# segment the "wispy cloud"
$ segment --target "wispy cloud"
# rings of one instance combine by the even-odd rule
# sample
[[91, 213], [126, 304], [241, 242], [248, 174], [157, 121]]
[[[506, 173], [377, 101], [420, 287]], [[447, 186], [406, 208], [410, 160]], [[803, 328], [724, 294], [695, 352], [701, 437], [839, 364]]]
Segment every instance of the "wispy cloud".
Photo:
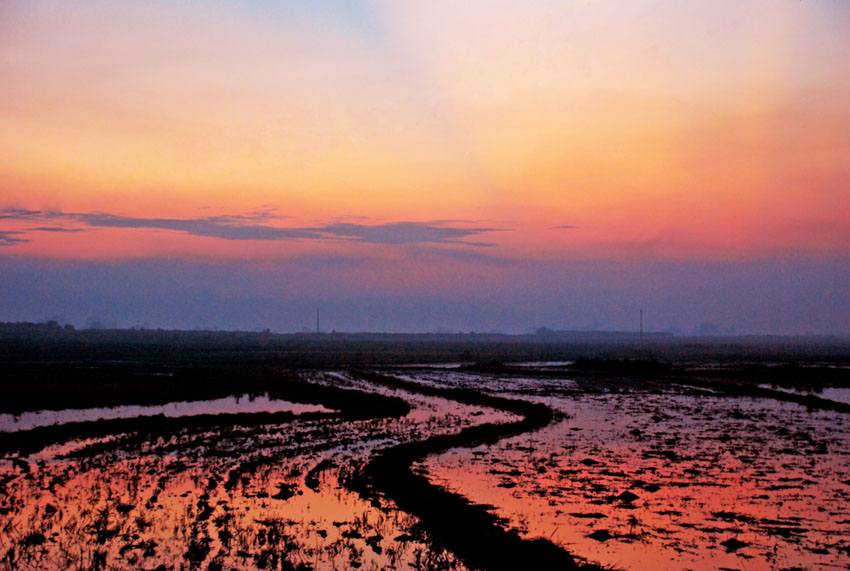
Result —
[[[275, 241], [305, 239], [316, 240], [346, 240], [378, 244], [396, 245], [420, 243], [456, 244], [479, 247], [489, 246], [492, 244], [464, 239], [499, 229], [484, 227], [465, 227], [445, 222], [412, 222], [406, 221], [377, 224], [367, 224], [351, 222], [335, 222], [324, 225], [309, 227], [280, 227], [268, 223], [282, 217], [267, 209], [246, 214], [185, 218], [146, 218], [122, 216], [108, 213], [79, 213], [17, 209], [0, 210], [0, 219], [49, 222], [54, 225], [34, 228], [29, 230], [56, 232], [79, 232], [89, 228], [114, 228], [168, 230], [186, 233], [191, 235], [228, 240], [260, 240]], [[28, 240], [5, 236], [5, 246]], [[75, 226], [61, 226], [62, 221]]]
[[9, 219], [30, 220], [40, 218], [45, 218], [47, 214], [43, 211], [22, 209], [18, 208], [8, 208], [0, 211], [0, 219]]
[[7, 246], [12, 246], [16, 244], [21, 243], [29, 242], [29, 240], [25, 238], [17, 238], [13, 236], [23, 234], [23, 232], [13, 231], [0, 231], [0, 247]]
[[71, 228], [51, 226], [46, 227], [42, 226], [43, 227], [37, 227], [26, 229], [29, 231], [49, 232], [66, 233], [73, 233], [86, 231], [81, 228]]
[[91, 214], [66, 214], [69, 219], [94, 227], [173, 230], [199, 236], [231, 240], [279, 240], [305, 238], [319, 238], [318, 234], [307, 229], [295, 228], [283, 228], [254, 223], [259, 217], [233, 215], [196, 218], [192, 219], [156, 218], [138, 218], [99, 213]]
[[491, 244], [476, 242], [465, 242], [463, 238], [497, 230], [490, 228], [466, 228], [446, 226], [430, 223], [402, 222], [368, 225], [350, 223], [338, 223], [316, 228], [319, 232], [330, 235], [356, 239], [360, 241], [374, 243], [391, 244], [430, 243], [451, 243], [478, 246], [486, 246]]
[[570, 225], [566, 224], [568, 225], [561, 225], [555, 226], [548, 228], [551, 230], [574, 229], [576, 229], [579, 227], [574, 225]]

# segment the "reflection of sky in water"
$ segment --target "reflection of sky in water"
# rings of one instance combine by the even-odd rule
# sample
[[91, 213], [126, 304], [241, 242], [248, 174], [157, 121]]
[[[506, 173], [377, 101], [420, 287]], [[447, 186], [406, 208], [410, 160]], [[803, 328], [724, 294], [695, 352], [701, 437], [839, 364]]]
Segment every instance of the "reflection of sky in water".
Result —
[[832, 387], [828, 388], [824, 388], [818, 395], [822, 398], [839, 402], [850, 404], [850, 388], [837, 388]]
[[553, 367], [565, 367], [573, 364], [575, 361], [527, 361], [523, 362], [509, 363], [509, 365], [520, 367], [544, 368]]
[[[622, 569], [708, 569], [727, 568], [765, 569], [786, 568], [826, 569], [846, 562], [850, 538], [845, 527], [850, 515], [850, 416], [828, 411], [812, 411], [795, 404], [763, 399], [681, 395], [667, 389], [665, 393], [583, 394], [568, 386], [560, 395], [542, 399], [569, 417], [538, 432], [509, 439], [488, 447], [453, 450], [423, 462], [432, 478], [478, 503], [496, 506], [496, 512], [529, 537], [547, 537], [580, 556]], [[730, 553], [721, 543], [735, 537], [748, 545]], [[588, 537], [602, 529], [615, 537], [603, 542]], [[638, 497], [630, 502], [616, 498], [626, 491]]]
[[828, 400], [850, 404], [850, 388], [846, 388], [828, 387], [817, 390], [808, 391], [785, 387], [775, 386], [768, 384], [763, 384], [759, 387], [786, 392], [799, 395], [811, 395]]
[[457, 369], [464, 366], [474, 365], [474, 362], [446, 362], [442, 363], [413, 363], [401, 365], [401, 367], [410, 368], [439, 369]]
[[[0, 458], [0, 479], [6, 478], [5, 498], [0, 498], [0, 529], [13, 530], [0, 536], [0, 554], [14, 547], [22, 568], [93, 568], [93, 553], [104, 552], [108, 568], [150, 568], [184, 562], [184, 568], [214, 568], [213, 562], [225, 569], [292, 568], [280, 563], [281, 557], [297, 568], [334, 569], [466, 569], [452, 555], [429, 543], [428, 537], [415, 526], [417, 520], [383, 499], [370, 501], [346, 489], [339, 481], [377, 449], [429, 435], [454, 433], [467, 426], [487, 421], [505, 421], [498, 412], [442, 399], [404, 393], [414, 410], [403, 418], [348, 421], [337, 418], [301, 419], [272, 426], [182, 430], [170, 436], [139, 442], [130, 435], [115, 435], [115, 447], [77, 458], [30, 456], [24, 459], [33, 477], [27, 476], [14, 461]], [[365, 387], [365, 383], [342, 374], [326, 376], [334, 383]], [[27, 547], [25, 538], [35, 531], [50, 538], [44, 544]], [[378, 388], [384, 394], [396, 392]]]
[[417, 372], [394, 372], [396, 377], [426, 385], [444, 388], [453, 388], [490, 391], [502, 393], [514, 393], [520, 396], [532, 396], [573, 389], [577, 387], [576, 381], [570, 379], [556, 378], [540, 378], [529, 376], [509, 375], [505, 376], [495, 375], [483, 375], [474, 373], [442, 371], [429, 371], [424, 369]]
[[69, 409], [54, 411], [25, 412], [18, 416], [7, 414], [0, 414], [0, 431], [8, 432], [58, 424], [160, 415], [171, 417], [177, 417], [207, 414], [222, 414], [276, 412], [290, 412], [297, 414], [312, 412], [332, 412], [322, 405], [297, 403], [272, 399], [265, 395], [252, 397], [248, 395], [240, 395], [205, 401], [179, 402], [150, 406], [127, 405], [107, 408]]
[[[423, 370], [405, 376], [424, 384], [482, 389], [545, 403], [563, 412], [566, 418], [542, 430], [473, 449], [457, 449], [424, 461], [434, 480], [466, 495], [473, 502], [490, 504], [524, 535], [548, 537], [576, 554], [623, 569], [820, 568], [847, 562], [850, 479], [850, 416], [771, 400], [682, 394], [673, 385], [652, 393], [642, 385], [598, 385], [611, 392], [592, 394], [582, 390], [588, 382], [533, 377], [533, 371], [520, 377]], [[319, 381], [404, 397], [414, 410], [404, 418], [355, 421], [304, 418], [272, 427], [190, 431], [138, 444], [131, 437], [91, 458], [26, 459], [34, 477], [26, 477], [14, 461], [0, 459], [0, 477], [8, 477], [6, 511], [0, 514], [0, 528], [18, 530], [0, 539], [0, 554], [35, 530], [56, 538], [43, 545], [52, 558], [94, 545], [97, 528], [121, 531], [105, 544], [108, 562], [135, 568], [149, 568], [183, 559], [193, 546], [210, 547], [198, 568], [215, 561], [227, 568], [275, 567], [263, 558], [283, 553], [290, 562], [321, 568], [410, 568], [427, 556], [440, 568], [462, 568], [452, 558], [430, 548], [423, 536], [412, 538], [414, 519], [385, 503], [369, 503], [338, 483], [377, 448], [436, 434], [453, 433], [470, 424], [501, 422], [512, 417], [492, 410], [386, 388], [341, 373], [320, 375]], [[176, 415], [228, 412], [268, 411], [267, 406], [293, 406], [286, 402], [242, 397], [163, 406], [102, 409]], [[735, 537], [748, 545], [729, 553], [721, 543]], [[602, 543], [587, 536], [603, 529], [615, 537]], [[629, 502], [617, 498], [625, 491], [638, 496]], [[37, 559], [41, 548], [19, 551]]]

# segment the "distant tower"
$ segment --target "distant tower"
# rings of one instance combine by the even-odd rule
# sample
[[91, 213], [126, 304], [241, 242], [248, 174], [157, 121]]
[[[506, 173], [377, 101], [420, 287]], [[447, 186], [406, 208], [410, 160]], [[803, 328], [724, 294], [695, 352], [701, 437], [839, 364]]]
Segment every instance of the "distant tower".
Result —
[[320, 318], [319, 307], [317, 307], [316, 314], [316, 331], [317, 335], [320, 334]]

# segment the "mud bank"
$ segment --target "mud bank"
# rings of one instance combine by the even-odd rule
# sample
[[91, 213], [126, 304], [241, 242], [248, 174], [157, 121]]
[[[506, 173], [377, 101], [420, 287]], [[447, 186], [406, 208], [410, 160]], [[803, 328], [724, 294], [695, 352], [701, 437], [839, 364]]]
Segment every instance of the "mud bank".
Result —
[[248, 427], [289, 422], [297, 417], [303, 419], [323, 419], [358, 420], [402, 417], [410, 412], [410, 405], [402, 399], [354, 390], [332, 387], [287, 379], [280, 384], [269, 386], [268, 394], [273, 397], [303, 402], [315, 402], [339, 412], [325, 413], [307, 413], [298, 415], [288, 412], [201, 415], [182, 417], [167, 417], [163, 415], [83, 422], [77, 422], [41, 427], [4, 434], [0, 446], [0, 454], [32, 454], [50, 445], [76, 439], [94, 439], [122, 433], [137, 433], [141, 437], [152, 438], [182, 429], [210, 429], [235, 426]]

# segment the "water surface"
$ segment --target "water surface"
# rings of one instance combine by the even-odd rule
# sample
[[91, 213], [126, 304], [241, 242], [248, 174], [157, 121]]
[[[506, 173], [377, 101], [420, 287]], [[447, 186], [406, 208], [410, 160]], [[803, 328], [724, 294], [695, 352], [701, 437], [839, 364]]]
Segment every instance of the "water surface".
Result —
[[118, 419], [162, 415], [169, 417], [180, 417], [215, 414], [260, 413], [290, 412], [296, 414], [315, 412], [327, 413], [332, 411], [319, 404], [307, 404], [271, 399], [267, 395], [253, 396], [248, 394], [204, 401], [174, 402], [161, 405], [146, 406], [134, 405], [80, 409], [51, 410], [32, 412], [25, 412], [19, 415], [0, 414], [0, 432], [10, 432], [66, 423]]

